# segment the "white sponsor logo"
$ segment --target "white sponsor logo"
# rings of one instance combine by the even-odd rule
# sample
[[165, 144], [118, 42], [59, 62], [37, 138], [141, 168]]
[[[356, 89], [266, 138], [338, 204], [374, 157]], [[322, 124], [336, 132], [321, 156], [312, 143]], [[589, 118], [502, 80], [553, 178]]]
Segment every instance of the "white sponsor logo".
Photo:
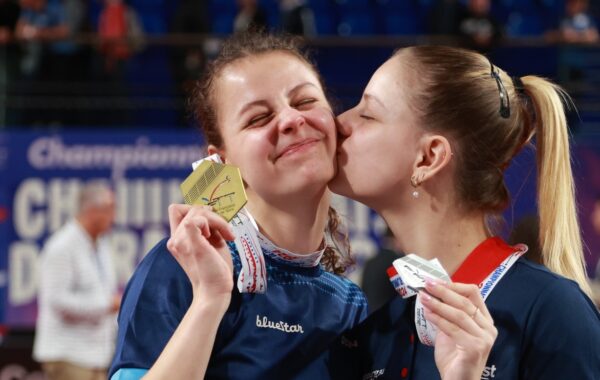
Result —
[[496, 377], [495, 374], [497, 369], [495, 365], [490, 365], [492, 366], [486, 366], [482, 374], [481, 380], [487, 380], [492, 379]]
[[383, 369], [376, 370], [366, 374], [362, 377], [362, 380], [370, 380], [375, 379], [381, 376], [385, 373], [385, 368]]
[[298, 333], [303, 334], [303, 327], [299, 324], [292, 325], [282, 321], [277, 322], [269, 321], [265, 315], [261, 318], [258, 314], [256, 317], [256, 326], [261, 328], [265, 328], [276, 329], [288, 333]]
[[167, 169], [180, 169], [189, 167], [189, 163], [197, 159], [199, 151], [197, 145], [180, 145], [152, 144], [147, 137], [139, 137], [134, 144], [67, 144], [59, 137], [40, 137], [32, 142], [27, 153], [29, 163], [36, 169], [111, 169], [113, 178], [118, 179], [122, 178], [128, 169], [144, 169], [148, 170]]

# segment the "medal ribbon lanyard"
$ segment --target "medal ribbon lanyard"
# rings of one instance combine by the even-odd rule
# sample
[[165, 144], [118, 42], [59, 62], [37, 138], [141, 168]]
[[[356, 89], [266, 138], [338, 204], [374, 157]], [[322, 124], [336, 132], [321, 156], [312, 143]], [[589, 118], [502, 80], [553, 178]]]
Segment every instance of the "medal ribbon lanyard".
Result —
[[[478, 285], [484, 302], [491, 292], [508, 270], [528, 249], [525, 245], [510, 246], [497, 236], [486, 240], [473, 250], [450, 279], [454, 282], [458, 282]], [[425, 319], [423, 306], [418, 294], [415, 304], [415, 325], [420, 341], [426, 345], [433, 346], [437, 332], [437, 328]], [[393, 267], [388, 270], [389, 277], [397, 291], [405, 298], [412, 296], [417, 293], [405, 285]]]

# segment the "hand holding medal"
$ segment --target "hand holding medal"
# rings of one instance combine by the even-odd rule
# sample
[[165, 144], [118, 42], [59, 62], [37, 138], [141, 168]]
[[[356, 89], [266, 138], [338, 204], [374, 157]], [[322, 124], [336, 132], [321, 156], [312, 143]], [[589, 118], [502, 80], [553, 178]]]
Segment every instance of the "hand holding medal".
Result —
[[419, 339], [424, 345], [435, 346], [435, 360], [443, 379], [457, 379], [478, 378], [483, 369], [472, 365], [472, 363], [480, 363], [484, 365], [497, 334], [492, 318], [476, 285], [451, 282], [450, 278], [441, 265], [436, 259], [428, 261], [412, 253], [394, 261], [393, 266], [388, 271], [391, 281], [398, 292], [405, 298], [416, 295], [415, 310], [415, 325]]
[[190, 205], [204, 205], [229, 222], [232, 230], [236, 247], [238, 251], [242, 267], [237, 282], [237, 288], [242, 293], [265, 293], [267, 286], [267, 277], [263, 254], [257, 234], [258, 226], [250, 214], [244, 207], [247, 202], [247, 197], [239, 169], [235, 166], [224, 164], [216, 153], [192, 164], [195, 171], [181, 184], [181, 188], [185, 202]]
[[227, 302], [222, 302], [224, 307], [229, 304], [229, 300], [233, 286], [231, 275], [233, 269], [230, 252], [225, 240], [235, 240], [233, 229], [227, 222], [232, 219], [247, 201], [239, 170], [235, 167], [207, 160], [203, 160], [181, 186], [186, 205], [170, 205], [169, 210], [169, 218], [172, 235], [166, 245], [186, 273], [192, 284], [194, 292], [209, 298], [214, 297]]

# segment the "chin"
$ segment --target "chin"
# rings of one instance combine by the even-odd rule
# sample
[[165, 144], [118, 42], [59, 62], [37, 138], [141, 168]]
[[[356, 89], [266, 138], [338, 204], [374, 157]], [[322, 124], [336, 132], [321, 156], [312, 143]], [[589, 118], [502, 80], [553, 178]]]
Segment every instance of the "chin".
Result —
[[306, 178], [315, 180], [316, 181], [324, 180], [325, 182], [329, 182], [333, 178], [337, 171], [334, 165], [330, 163], [332, 160], [318, 159], [307, 162], [298, 168], [297, 171], [298, 175], [302, 175]]
[[329, 189], [334, 193], [339, 195], [348, 197], [352, 197], [352, 189], [348, 180], [343, 171], [338, 169], [337, 173], [331, 180], [328, 184]]

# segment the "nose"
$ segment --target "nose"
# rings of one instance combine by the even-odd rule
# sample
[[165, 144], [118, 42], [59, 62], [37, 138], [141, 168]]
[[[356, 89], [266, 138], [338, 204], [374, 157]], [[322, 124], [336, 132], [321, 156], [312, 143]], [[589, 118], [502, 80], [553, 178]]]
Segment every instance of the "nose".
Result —
[[306, 120], [303, 114], [296, 109], [291, 107], [287, 107], [280, 112], [278, 127], [280, 133], [292, 133], [296, 131], [301, 126], [305, 125]]
[[338, 133], [338, 135], [342, 138], [346, 138], [350, 136], [352, 132], [352, 129], [350, 125], [350, 114], [352, 110], [349, 110], [339, 115], [336, 119], [336, 125]]

